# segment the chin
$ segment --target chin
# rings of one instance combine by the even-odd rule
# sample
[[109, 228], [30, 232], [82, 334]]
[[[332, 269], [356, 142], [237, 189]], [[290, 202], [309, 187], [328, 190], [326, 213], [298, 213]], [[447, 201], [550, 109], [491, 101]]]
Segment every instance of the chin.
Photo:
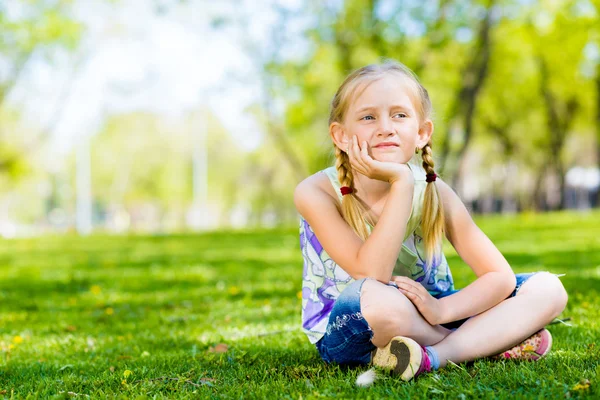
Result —
[[386, 162], [403, 163], [407, 163], [403, 159], [396, 154], [381, 154], [374, 158], [374, 159], [381, 162]]

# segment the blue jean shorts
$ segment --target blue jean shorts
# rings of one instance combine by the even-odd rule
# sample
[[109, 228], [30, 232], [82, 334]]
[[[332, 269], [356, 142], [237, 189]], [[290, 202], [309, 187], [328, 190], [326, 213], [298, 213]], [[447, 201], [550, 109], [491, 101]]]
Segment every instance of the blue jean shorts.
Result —
[[[368, 364], [371, 359], [371, 352], [376, 348], [371, 341], [373, 333], [367, 322], [362, 315], [360, 305], [360, 294], [365, 278], [353, 282], [344, 289], [334, 304], [324, 336], [315, 344], [322, 359], [328, 363], [333, 362], [344, 365], [355, 365]], [[536, 273], [526, 273], [516, 274], [516, 287], [508, 298], [515, 296], [524, 282]], [[456, 329], [469, 318], [452, 322], [441, 325], [449, 329]], [[435, 297], [439, 299], [458, 292], [458, 290], [451, 290]]]

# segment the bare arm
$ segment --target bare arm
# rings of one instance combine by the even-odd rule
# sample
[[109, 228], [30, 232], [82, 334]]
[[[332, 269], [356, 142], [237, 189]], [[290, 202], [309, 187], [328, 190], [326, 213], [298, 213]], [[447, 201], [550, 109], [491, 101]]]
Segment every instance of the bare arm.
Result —
[[[380, 180], [390, 179], [390, 191], [379, 220], [368, 238], [364, 241], [357, 235], [343, 218], [337, 207], [338, 199], [331, 196], [315, 183], [316, 178], [314, 176], [300, 183], [295, 190], [294, 199], [297, 210], [308, 222], [325, 250], [333, 260], [355, 279], [370, 277], [386, 283], [390, 281], [397, 258], [401, 248], [411, 211], [414, 185], [414, 176], [407, 165], [392, 163], [384, 163], [375, 161], [367, 155], [366, 147], [362, 148], [361, 154], [355, 152], [350, 161], [362, 157], [355, 169], [367, 176], [376, 176]], [[360, 150], [356, 142], [356, 149]]]
[[446, 236], [452, 244], [461, 258], [471, 267], [477, 277], [475, 281], [457, 293], [439, 300], [442, 310], [443, 319], [440, 323], [455, 321], [475, 315], [487, 310], [504, 300], [514, 290], [516, 281], [513, 271], [504, 257], [484, 233], [476, 226], [462, 202], [453, 190], [446, 184], [440, 180], [438, 185], [446, 212]]
[[412, 202], [414, 181], [409, 179], [395, 181], [391, 186], [390, 192], [379, 220], [369, 237], [364, 241], [358, 237], [341, 215], [332, 198], [320, 188], [312, 186], [309, 181], [304, 181], [298, 185], [294, 194], [295, 204], [299, 212], [308, 222], [325, 250], [333, 260], [355, 279], [370, 277], [385, 283], [389, 282], [402, 245], [407, 223], [410, 216]]

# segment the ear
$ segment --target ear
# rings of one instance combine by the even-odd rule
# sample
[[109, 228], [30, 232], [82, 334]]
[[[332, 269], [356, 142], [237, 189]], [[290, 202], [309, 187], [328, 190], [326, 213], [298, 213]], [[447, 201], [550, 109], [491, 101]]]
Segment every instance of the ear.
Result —
[[332, 122], [329, 128], [329, 132], [333, 142], [335, 146], [344, 152], [346, 152], [351, 142], [350, 138], [346, 134], [344, 128], [342, 124], [338, 122]]
[[422, 123], [420, 128], [418, 134], [417, 146], [421, 149], [427, 145], [431, 139], [434, 130], [434, 126], [432, 121], [428, 119]]

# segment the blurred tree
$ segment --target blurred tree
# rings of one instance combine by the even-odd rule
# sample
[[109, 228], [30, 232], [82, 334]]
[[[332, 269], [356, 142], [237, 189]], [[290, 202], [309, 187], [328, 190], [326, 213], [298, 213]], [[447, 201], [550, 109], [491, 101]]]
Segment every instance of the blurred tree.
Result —
[[[457, 89], [455, 97], [447, 115], [447, 119], [452, 127], [454, 121], [458, 121], [460, 129], [448, 129], [443, 137], [441, 148], [440, 161], [442, 171], [446, 172], [453, 187], [462, 188], [461, 181], [465, 166], [465, 154], [473, 136], [473, 126], [478, 96], [488, 76], [489, 61], [492, 50], [491, 31], [494, 24], [493, 14], [496, 9], [494, 0], [490, 0], [484, 6], [483, 17], [478, 27], [474, 45], [470, 50], [470, 54], [461, 74], [462, 79], [460, 85]], [[449, 160], [452, 141], [460, 142], [451, 163], [454, 167], [450, 166]], [[458, 141], [453, 136], [459, 132], [463, 133]]]
[[[308, 30], [307, 37], [311, 43], [313, 50], [306, 60], [285, 60], [271, 70], [286, 81], [288, 90], [286, 110], [288, 133], [302, 149], [310, 149], [303, 154], [310, 171], [320, 169], [332, 159], [326, 124], [329, 101], [345, 75], [355, 68], [390, 57], [401, 61], [421, 75], [421, 79], [434, 95], [432, 101], [443, 104], [442, 110], [443, 117], [436, 130], [436, 139], [448, 144], [454, 141], [452, 137], [445, 140], [456, 121], [462, 121], [467, 128], [463, 147], [460, 151], [464, 152], [472, 134], [472, 123], [476, 96], [483, 85], [486, 74], [489, 55], [489, 37], [493, 2], [477, 3], [469, 9], [472, 2], [461, 1], [423, 2], [397, 3], [372, 0], [349, 0], [339, 3], [309, 2], [316, 19], [315, 27]], [[475, 22], [480, 22], [481, 28], [476, 40], [453, 40]], [[463, 55], [470, 49], [472, 55], [470, 63]], [[453, 96], [446, 94], [450, 90], [455, 90], [457, 94]]]
[[596, 118], [595, 119], [596, 145], [596, 162], [599, 169], [600, 167], [600, 0], [592, 0], [592, 3], [595, 10], [595, 17], [593, 19], [592, 42], [591, 43], [595, 48], [596, 52], [595, 59], [596, 66], [595, 73], [596, 102], [595, 109]]
[[[172, 120], [165, 120], [157, 115], [141, 112], [110, 116], [99, 134], [92, 139], [92, 187], [94, 202], [102, 210], [125, 208], [131, 210], [144, 205], [156, 206], [161, 220], [169, 209], [178, 216], [178, 228], [183, 226], [185, 214], [192, 200], [192, 136], [196, 127], [192, 113], [179, 124], [173, 124]], [[237, 179], [241, 171], [240, 151], [215, 117], [209, 116], [206, 122], [208, 155], [209, 210], [222, 214], [216, 218], [225, 218], [237, 194], [228, 187], [228, 183]]]
[[0, 139], [0, 173], [6, 172], [15, 177], [15, 171], [24, 171], [19, 165], [25, 163], [26, 155], [32, 153], [48, 135], [53, 122], [43, 128], [35, 135], [30, 134], [29, 139], [16, 147], [7, 140], [7, 122], [3, 119], [11, 112], [7, 103], [8, 97], [23, 77], [31, 60], [51, 60], [57, 50], [73, 51], [77, 47], [82, 31], [82, 27], [80, 23], [74, 20], [70, 12], [72, 1], [68, 0], [49, 1], [41, 0], [32, 0], [25, 2], [0, 3]]
[[[591, 14], [578, 8], [579, 2], [575, 0], [568, 0], [558, 4], [551, 2], [542, 2], [531, 11], [531, 21], [530, 28], [535, 48], [532, 55], [537, 65], [539, 80], [538, 92], [542, 100], [546, 131], [546, 138], [539, 149], [544, 155], [545, 161], [541, 167], [534, 191], [534, 197], [540, 207], [564, 208], [565, 176], [569, 163], [577, 162], [579, 157], [572, 157], [568, 160], [564, 150], [569, 136], [576, 134], [574, 128], [580, 115], [594, 115], [586, 109], [593, 106], [588, 101], [592, 95], [590, 81], [582, 72], [582, 65], [584, 61], [584, 49], [589, 42], [590, 29], [595, 25]], [[556, 201], [549, 201], [543, 183], [549, 184], [547, 176], [551, 177], [557, 184]], [[555, 45], [561, 43], [560, 47]]]
[[253, 70], [258, 74], [260, 90], [257, 94], [257, 104], [260, 108], [250, 107], [260, 122], [268, 138], [279, 152], [284, 155], [281, 161], [287, 164], [296, 180], [302, 180], [306, 175], [307, 171], [296, 150], [286, 134], [284, 122], [277, 108], [281, 98], [281, 86], [277, 75], [272, 72], [273, 66], [278, 64], [284, 58], [282, 54], [287, 45], [286, 28], [290, 20], [295, 19], [295, 12], [274, 2], [270, 8], [277, 16], [276, 22], [268, 29], [266, 40], [252, 37], [246, 34], [250, 29], [251, 22], [246, 14], [240, 13], [238, 21], [242, 34], [239, 40], [252, 63]]
[[596, 142], [597, 149], [596, 154], [596, 160], [598, 168], [600, 168], [600, 60], [598, 60], [596, 68], [596, 75], [595, 79], [596, 93]]

